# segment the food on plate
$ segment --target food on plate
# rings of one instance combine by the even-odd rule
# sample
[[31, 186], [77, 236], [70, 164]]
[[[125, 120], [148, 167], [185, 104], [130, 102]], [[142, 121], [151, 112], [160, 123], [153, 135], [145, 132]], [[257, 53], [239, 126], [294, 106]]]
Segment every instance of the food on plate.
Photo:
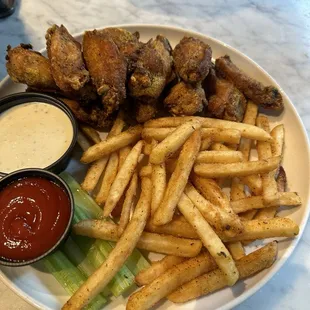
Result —
[[108, 116], [115, 111], [117, 111], [120, 105], [122, 105], [126, 97], [126, 86], [125, 88], [127, 69], [127, 64], [125, 59], [112, 39], [107, 35], [99, 31], [95, 30], [93, 31], [86, 31], [83, 37], [83, 55], [93, 83], [97, 90], [98, 95], [102, 96], [102, 102], [104, 111], [107, 117]]
[[128, 69], [129, 72], [131, 72], [135, 63], [136, 59], [138, 56], [138, 52], [141, 47], [142, 47], [142, 43], [139, 40], [140, 34], [137, 32], [132, 33], [124, 29], [118, 28], [113, 28], [115, 27], [111, 28], [106, 28], [99, 31], [101, 32], [109, 35], [118, 48], [121, 54], [122, 53], [123, 54], [127, 61]]
[[[197, 155], [199, 151], [201, 140], [201, 136], [199, 130], [195, 130], [184, 144], [182, 148], [174, 170], [167, 185], [164, 196], [153, 217], [153, 221], [155, 225], [163, 225], [168, 223], [172, 220], [175, 210], [184, 190], [186, 185]], [[150, 156], [151, 159], [153, 151]]]
[[176, 46], [173, 51], [173, 56], [176, 72], [184, 82], [193, 83], [202, 82], [208, 74], [212, 64], [211, 60], [212, 56], [212, 52], [211, 47], [207, 44], [196, 38], [190, 37], [184, 37]]
[[[220, 289], [227, 285], [225, 276], [220, 269], [215, 269], [181, 286], [174, 292], [170, 294], [167, 298], [171, 301], [178, 303], [182, 303], [210, 293]], [[272, 242], [263, 247], [236, 261], [236, 266], [239, 272], [240, 279], [243, 279], [271, 266], [275, 261], [277, 254], [277, 242]]]
[[89, 73], [86, 69], [83, 58], [81, 44], [74, 39], [69, 33], [67, 29], [62, 25], [60, 26], [54, 25], [47, 30], [46, 37], [47, 51], [53, 77], [58, 87], [64, 92], [78, 92], [89, 80]]
[[0, 257], [8, 261], [25, 261], [36, 258], [48, 251], [59, 241], [67, 226], [70, 218], [71, 210], [69, 197], [62, 187], [47, 179], [39, 177], [26, 177], [14, 181], [5, 187], [0, 192], [0, 224], [1, 228], [0, 241], [1, 252]]
[[223, 79], [217, 79], [216, 82], [215, 94], [214, 94], [208, 98], [208, 112], [213, 116], [217, 118], [239, 122], [243, 120], [244, 115], [246, 106], [246, 100], [243, 94], [230, 82]]
[[35, 89], [42, 90], [51, 90], [53, 91], [57, 89], [57, 87], [52, 75], [51, 70], [50, 64], [47, 58], [46, 58], [38, 52], [32, 50], [32, 46], [29, 44], [19, 44], [21, 45], [14, 48], [10, 46], [7, 47], [6, 64], [7, 71], [12, 80], [16, 83], [26, 84], [31, 87]]
[[[213, 65], [211, 47], [194, 37], [184, 37], [173, 50], [167, 38], [160, 34], [146, 43], [139, 41], [139, 35], [119, 28], [110, 28], [84, 32], [82, 48], [63, 26], [54, 26], [48, 31], [47, 40], [49, 61], [41, 55], [22, 46], [8, 50], [8, 72], [14, 81], [25, 83], [31, 88], [57, 91], [66, 105], [70, 107], [80, 122], [78, 141], [83, 150], [81, 162], [90, 165], [80, 188], [67, 174], [63, 175], [72, 190], [76, 202], [73, 232], [62, 249], [46, 260], [46, 265], [63, 286], [65, 274], [70, 277], [68, 291], [72, 296], [62, 309], [80, 309], [92, 302], [102, 306], [109, 295], [119, 296], [135, 282], [143, 288], [131, 295], [126, 309], [148, 309], [164, 298], [179, 303], [210, 293], [271, 266], [277, 255], [277, 244], [273, 242], [247, 255], [245, 245], [256, 240], [283, 237], [291, 238], [299, 234], [299, 226], [289, 218], [275, 217], [280, 206], [298, 206], [302, 202], [296, 192], [285, 192], [287, 182], [282, 163], [285, 134], [283, 124], [270, 128], [268, 117], [258, 113], [258, 106], [278, 110], [284, 108], [280, 92], [273, 86], [266, 87], [248, 76], [233, 64], [228, 56], [219, 57]], [[168, 255], [151, 266], [137, 249]], [[113, 125], [105, 140], [101, 139], [95, 128], [107, 127]], [[30, 75], [21, 65], [24, 56], [29, 61]], [[61, 277], [55, 272], [55, 265], [64, 272]], [[258, 161], [253, 155], [253, 148], [258, 155]], [[32, 64], [29, 59], [36, 59]]]
[[152, 263], [152, 265], [148, 268], [139, 272], [135, 277], [135, 281], [138, 286], [143, 286], [148, 284], [152, 282], [161, 275], [169, 269], [174, 266], [181, 263], [186, 260], [186, 258], [177, 256], [169, 255], [167, 255], [162, 259], [158, 261]]
[[170, 92], [166, 98], [165, 97], [164, 103], [168, 108], [172, 115], [193, 115], [198, 112], [201, 112], [207, 104], [207, 102], [204, 91], [200, 84], [194, 85], [188, 84], [182, 81], [177, 84], [171, 88]]
[[250, 99], [255, 103], [267, 109], [278, 110], [283, 110], [283, 102], [281, 94], [277, 88], [273, 86], [269, 86], [265, 87], [258, 81], [252, 78], [242, 71], [233, 63], [228, 55], [226, 55], [217, 59], [216, 58], [215, 66], [217, 74], [222, 77], [232, 82], [246, 97]]
[[54, 163], [63, 156], [70, 146], [73, 140], [73, 126], [71, 121], [67, 114], [59, 108], [51, 104], [40, 102], [30, 102], [17, 105], [7, 110], [0, 114], [0, 134], [2, 138], [0, 146], [0, 172], [9, 173], [19, 169], [28, 168], [45, 168]]

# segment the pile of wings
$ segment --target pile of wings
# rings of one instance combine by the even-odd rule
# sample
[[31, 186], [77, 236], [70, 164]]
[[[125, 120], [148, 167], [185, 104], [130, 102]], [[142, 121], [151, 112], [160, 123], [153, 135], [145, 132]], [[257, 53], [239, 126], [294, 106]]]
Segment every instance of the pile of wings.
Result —
[[159, 111], [166, 111], [173, 115], [204, 115], [236, 121], [242, 121], [248, 99], [266, 108], [278, 110], [283, 108], [282, 96], [274, 86], [265, 87], [259, 82], [249, 77], [236, 66], [228, 56], [219, 57], [213, 64], [211, 47], [197, 38], [185, 37], [172, 49], [168, 39], [161, 34], [145, 43], [139, 41], [139, 32], [132, 33], [120, 28], [108, 28], [101, 30], [86, 31], [81, 44], [74, 39], [63, 25], [54, 25], [46, 32], [47, 58], [33, 50], [31, 44], [21, 44], [15, 48], [7, 47], [7, 71], [14, 82], [26, 84], [30, 90], [50, 93], [60, 98], [71, 108], [77, 119], [98, 128], [106, 127], [114, 118], [117, 110], [121, 106], [140, 123], [144, 122], [156, 116]]

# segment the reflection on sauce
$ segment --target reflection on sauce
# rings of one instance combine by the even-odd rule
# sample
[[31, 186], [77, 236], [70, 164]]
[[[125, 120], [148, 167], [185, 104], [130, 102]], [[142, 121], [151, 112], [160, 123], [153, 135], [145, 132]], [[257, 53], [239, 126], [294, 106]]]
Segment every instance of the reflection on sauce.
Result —
[[72, 124], [68, 116], [59, 108], [50, 104], [39, 102], [32, 102], [16, 106], [4, 112], [0, 116], [0, 172], [9, 173], [16, 170], [26, 168], [45, 168], [58, 160], [64, 154], [71, 144], [73, 136], [73, 131]]
[[0, 193], [0, 256], [8, 260], [15, 260], [19, 261], [32, 259], [37, 257], [49, 250], [59, 239], [63, 233], [68, 223], [70, 216], [70, 201], [67, 195], [63, 189], [49, 180], [37, 177], [29, 177], [15, 181], [3, 189]]

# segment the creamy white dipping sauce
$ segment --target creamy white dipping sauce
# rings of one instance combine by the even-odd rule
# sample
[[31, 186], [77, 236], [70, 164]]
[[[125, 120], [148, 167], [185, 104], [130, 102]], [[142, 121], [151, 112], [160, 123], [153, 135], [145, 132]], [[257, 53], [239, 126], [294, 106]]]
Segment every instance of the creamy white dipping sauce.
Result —
[[0, 172], [9, 173], [16, 170], [26, 168], [45, 168], [58, 160], [68, 149], [73, 139], [73, 129], [72, 124], [68, 116], [60, 109], [50, 104], [39, 102], [30, 102], [13, 107], [0, 114]]

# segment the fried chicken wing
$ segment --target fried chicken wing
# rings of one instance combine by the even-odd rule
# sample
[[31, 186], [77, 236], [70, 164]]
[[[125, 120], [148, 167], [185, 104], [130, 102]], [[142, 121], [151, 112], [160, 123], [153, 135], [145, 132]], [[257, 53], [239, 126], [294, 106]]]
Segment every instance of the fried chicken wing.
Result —
[[137, 122], [142, 123], [143, 123], [151, 119], [156, 115], [157, 111], [157, 99], [151, 99], [143, 101], [143, 100], [138, 99], [136, 100], [135, 101], [135, 115]]
[[83, 38], [83, 53], [90, 75], [99, 95], [102, 95], [102, 101], [105, 113], [109, 115], [113, 112], [118, 109], [119, 105], [122, 104], [126, 96], [126, 89], [125, 85], [126, 81], [127, 65], [125, 58], [120, 52], [117, 46], [110, 37], [110, 36], [104, 33], [95, 30], [93, 31], [86, 31]]
[[209, 97], [208, 110], [211, 114], [213, 116], [227, 120], [241, 122], [243, 118], [245, 112], [246, 104], [246, 100], [242, 93], [231, 83], [223, 79], [216, 79], [216, 93]]
[[72, 92], [79, 91], [89, 80], [89, 72], [86, 70], [81, 49], [81, 44], [74, 39], [69, 33], [67, 29], [62, 25], [60, 26], [54, 25], [48, 29], [46, 35], [47, 51], [50, 62], [52, 74], [57, 85], [63, 92]]
[[107, 118], [103, 110], [99, 105], [93, 104], [87, 107], [83, 107], [80, 102], [71, 99], [60, 97], [62, 98], [57, 98], [63, 101], [70, 109], [77, 119], [78, 120], [80, 121], [88, 124], [99, 129], [101, 128], [101, 129], [111, 125], [112, 119], [113, 118]]
[[32, 50], [32, 46], [29, 44], [19, 44], [21, 45], [14, 48], [10, 46], [7, 47], [6, 64], [7, 71], [9, 75], [14, 82], [19, 83], [25, 84], [33, 88], [37, 89], [52, 90], [58, 89], [51, 73], [51, 68], [48, 59], [43, 56], [39, 53]]
[[190, 37], [184, 37], [176, 46], [172, 53], [177, 74], [187, 83], [195, 83], [203, 81], [208, 74], [211, 67], [212, 50], [209, 45], [196, 38]]
[[134, 72], [131, 76], [128, 84], [131, 96], [135, 98], [143, 97], [155, 99], [159, 97], [167, 83], [171, 80], [172, 70], [172, 66], [171, 47], [169, 41], [164, 36], [158, 35], [155, 40], [151, 39], [148, 43], [145, 44], [141, 50], [136, 63]]
[[100, 31], [101, 32], [110, 36], [110, 37], [116, 45], [121, 53], [123, 54], [127, 61], [128, 67], [128, 71], [131, 72], [133, 68], [133, 64], [134, 64], [137, 58], [137, 51], [142, 47], [142, 43], [138, 41], [140, 36], [139, 32], [132, 33], [124, 29], [118, 28], [106, 28]]
[[283, 102], [282, 97], [279, 91], [276, 87], [272, 86], [265, 86], [261, 83], [252, 78], [247, 75], [242, 71], [231, 61], [230, 57], [226, 55], [217, 59], [215, 64], [218, 75], [232, 82], [246, 97], [250, 99], [255, 103], [267, 109], [278, 110], [283, 109]]
[[204, 91], [200, 84], [194, 85], [186, 83], [182, 81], [172, 87], [168, 96], [165, 98], [164, 103], [169, 109], [173, 115], [186, 115], [190, 116], [194, 114], [203, 110], [204, 105], [207, 105], [207, 102]]

